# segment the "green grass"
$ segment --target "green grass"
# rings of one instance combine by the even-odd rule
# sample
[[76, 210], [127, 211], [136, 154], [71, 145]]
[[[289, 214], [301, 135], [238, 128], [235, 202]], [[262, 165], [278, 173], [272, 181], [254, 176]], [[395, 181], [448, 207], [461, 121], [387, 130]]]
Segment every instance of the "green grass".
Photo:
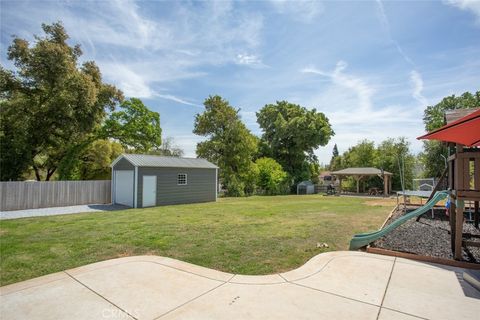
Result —
[[[7, 284], [103, 260], [125, 256], [151, 254], [166, 256], [222, 271], [244, 274], [265, 274], [284, 271], [298, 267], [318, 253], [333, 250], [346, 250], [351, 236], [355, 233], [374, 230], [379, 227], [393, 206], [393, 202], [345, 197], [325, 197], [318, 195], [303, 196], [252, 197], [246, 198], [224, 198], [215, 203], [210, 203], [170, 206], [109, 212], [20, 219], [1, 221], [0, 228], [1, 261], [0, 265], [1, 285]], [[316, 247], [317, 242], [324, 242], [330, 245], [328, 249]]]

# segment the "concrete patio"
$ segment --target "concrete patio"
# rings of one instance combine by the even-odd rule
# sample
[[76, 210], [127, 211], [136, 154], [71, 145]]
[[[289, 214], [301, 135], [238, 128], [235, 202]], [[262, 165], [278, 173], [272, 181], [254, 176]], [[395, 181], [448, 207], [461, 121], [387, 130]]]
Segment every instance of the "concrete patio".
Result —
[[299, 268], [285, 273], [262, 276], [250, 276], [229, 274], [164, 257], [142, 256], [115, 259], [89, 265], [6, 286], [1, 288], [0, 318], [5, 319], [244, 319], [403, 319], [478, 319], [480, 312], [480, 293], [462, 279], [462, 269], [422, 263], [399, 258], [356, 252], [331, 252], [318, 255]]

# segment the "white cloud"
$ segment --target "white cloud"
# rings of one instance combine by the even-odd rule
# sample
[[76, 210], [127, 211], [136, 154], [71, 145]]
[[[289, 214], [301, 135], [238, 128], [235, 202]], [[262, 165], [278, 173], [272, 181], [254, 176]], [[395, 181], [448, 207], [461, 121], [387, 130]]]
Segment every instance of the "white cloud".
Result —
[[[315, 151], [320, 161], [326, 163], [330, 160], [333, 145], [337, 143], [341, 152], [361, 140], [366, 139], [379, 143], [388, 137], [397, 137], [402, 136], [407, 137], [412, 144], [414, 150], [420, 150], [421, 145], [415, 138], [422, 133], [421, 118], [421, 112], [419, 108], [411, 105], [379, 105], [374, 102], [376, 95], [380, 95], [376, 87], [363, 77], [347, 73], [347, 63], [339, 60], [334, 70], [330, 72], [311, 67], [302, 69], [301, 73], [318, 75], [324, 78], [330, 79], [330, 84], [319, 90], [318, 94], [314, 95], [307, 101], [301, 101], [301, 104], [319, 107], [327, 116], [336, 134], [327, 146]], [[418, 80], [414, 91], [420, 98], [423, 86], [420, 74], [416, 73], [413, 79]]]
[[324, 7], [323, 3], [319, 1], [301, 0], [294, 1], [292, 0], [271, 0], [270, 2], [278, 13], [282, 14], [289, 15], [295, 20], [302, 22], [310, 22], [318, 16], [324, 12]]
[[418, 71], [414, 70], [413, 69], [410, 73], [410, 79], [411, 83], [413, 86], [413, 90], [412, 95], [420, 104], [422, 109], [426, 107], [428, 104], [428, 100], [424, 97], [422, 93], [424, 86], [423, 80], [421, 75]]
[[124, 93], [128, 97], [149, 98], [153, 97], [155, 93], [150, 87], [149, 83], [139, 74], [133, 70], [127, 65], [116, 63], [100, 63], [100, 67], [104, 76], [109, 79], [115, 79], [114, 84], [120, 88]]
[[[82, 59], [93, 59], [98, 63], [106, 80], [119, 86], [127, 96], [135, 96], [145, 98], [152, 97], [174, 81], [203, 76], [205, 67], [213, 65], [235, 64], [240, 66], [255, 67], [265, 66], [256, 52], [261, 40], [260, 36], [263, 26], [263, 17], [260, 13], [234, 9], [234, 3], [227, 1], [220, 1], [177, 4], [173, 2], [169, 6], [169, 14], [160, 19], [156, 19], [134, 1], [115, 1], [58, 3], [54, 2], [33, 2], [23, 6], [21, 10], [11, 10], [6, 13], [11, 21], [18, 21], [24, 28], [15, 32], [21, 36], [31, 34], [31, 30], [37, 30], [42, 22], [50, 23], [61, 19], [73, 43], [80, 43], [85, 53]], [[188, 99], [178, 98], [183, 102], [188, 103]], [[239, 53], [249, 52], [239, 56]]]
[[155, 96], [160, 98], [176, 102], [187, 105], [198, 107], [202, 108], [202, 106], [198, 104], [193, 103], [188, 101], [183, 98], [180, 98], [176, 96], [169, 94], [155, 94]]
[[358, 106], [362, 112], [368, 111], [372, 109], [372, 105], [371, 98], [374, 92], [375, 91], [373, 87], [368, 85], [363, 79], [344, 73], [344, 70], [349, 66], [345, 61], [339, 60], [333, 72], [325, 72], [320, 70], [313, 67], [305, 68], [300, 71], [306, 73], [311, 73], [320, 75], [332, 79], [333, 82], [338, 85], [351, 90], [357, 95], [358, 99]]
[[477, 24], [480, 24], [480, 1], [478, 0], [445, 0], [444, 3], [461, 9], [467, 11], [469, 11], [475, 15]]
[[409, 64], [413, 66], [414, 66], [414, 62], [412, 60], [404, 51], [398, 42], [392, 37], [390, 25], [383, 4], [381, 0], [376, 0], [378, 10], [378, 17], [383, 28], [388, 38], [388, 39], [393, 45], [402, 58]]
[[244, 65], [254, 67], [266, 67], [258, 56], [254, 55], [244, 54], [238, 54], [237, 57], [236, 63], [240, 65]]

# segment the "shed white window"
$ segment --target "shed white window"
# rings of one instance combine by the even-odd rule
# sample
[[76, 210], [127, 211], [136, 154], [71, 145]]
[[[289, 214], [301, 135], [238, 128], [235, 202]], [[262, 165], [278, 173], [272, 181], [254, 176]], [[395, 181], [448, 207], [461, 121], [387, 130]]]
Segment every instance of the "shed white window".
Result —
[[183, 173], [179, 173], [177, 177], [177, 184], [180, 185], [187, 185], [187, 174]]

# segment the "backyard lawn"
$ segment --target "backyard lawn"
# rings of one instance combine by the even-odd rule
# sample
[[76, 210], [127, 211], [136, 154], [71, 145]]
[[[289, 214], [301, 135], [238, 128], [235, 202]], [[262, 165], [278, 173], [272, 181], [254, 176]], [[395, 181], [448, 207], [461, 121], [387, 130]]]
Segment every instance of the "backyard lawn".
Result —
[[[214, 203], [169, 206], [108, 212], [6, 220], [0, 222], [1, 268], [1, 285], [7, 284], [111, 258], [135, 255], [157, 255], [166, 256], [226, 272], [245, 274], [268, 274], [296, 268], [318, 253], [334, 250], [347, 250], [350, 238], [355, 233], [377, 230], [395, 204], [393, 200], [371, 199], [348, 197], [327, 197], [319, 195], [303, 196], [290, 196], [235, 198], [223, 198]], [[317, 243], [327, 243], [329, 248], [317, 248]]]

